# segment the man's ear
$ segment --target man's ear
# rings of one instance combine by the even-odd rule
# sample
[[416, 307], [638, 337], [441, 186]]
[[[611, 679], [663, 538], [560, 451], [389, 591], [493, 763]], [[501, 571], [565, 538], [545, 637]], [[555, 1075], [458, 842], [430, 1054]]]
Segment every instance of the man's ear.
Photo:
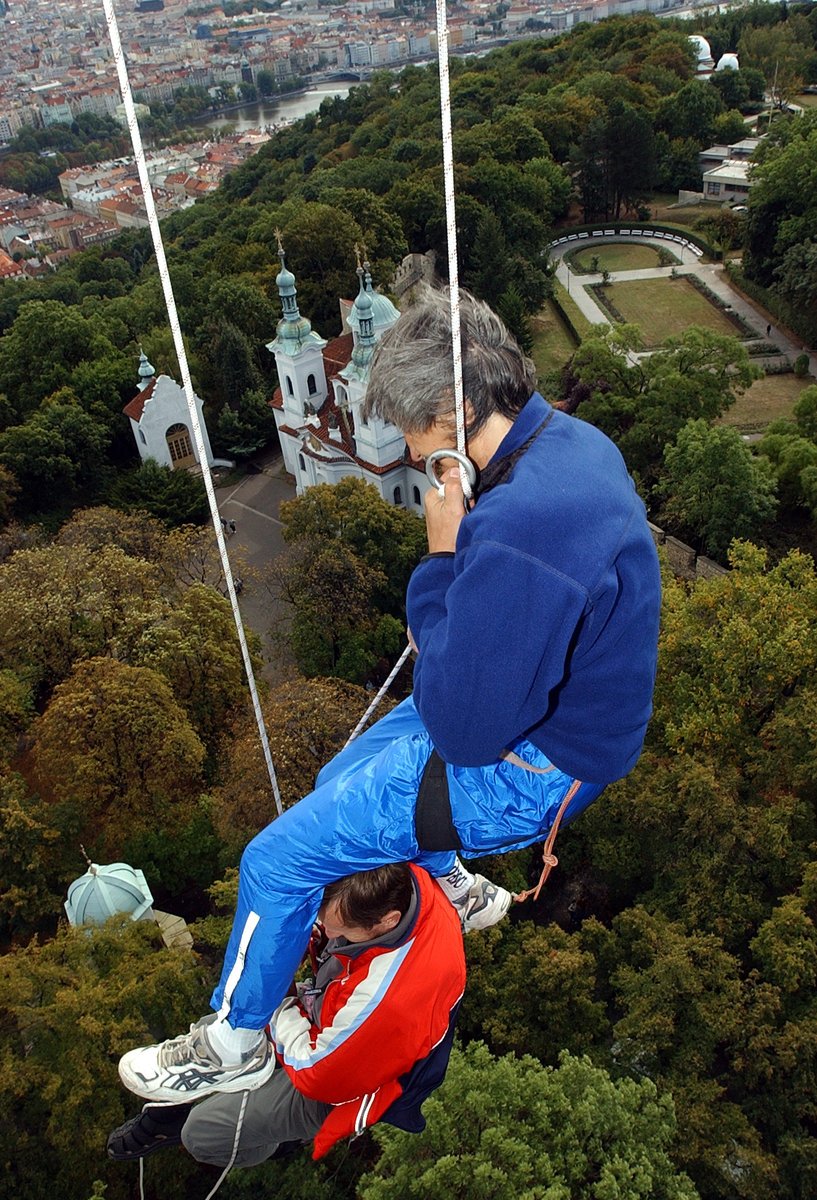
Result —
[[396, 928], [402, 918], [402, 915], [399, 910], [391, 910], [379, 922], [382, 932], [386, 933]]

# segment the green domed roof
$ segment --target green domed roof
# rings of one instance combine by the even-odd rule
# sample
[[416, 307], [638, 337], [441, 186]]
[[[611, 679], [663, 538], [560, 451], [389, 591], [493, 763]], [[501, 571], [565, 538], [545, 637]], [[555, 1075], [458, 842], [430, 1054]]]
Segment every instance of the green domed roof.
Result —
[[[400, 315], [399, 311], [387, 297], [374, 290], [368, 262], [364, 265], [365, 273], [365, 290], [362, 294], [370, 300], [370, 313], [365, 313], [372, 316], [374, 328], [379, 333], [389, 328], [396, 322]], [[355, 332], [359, 331], [360, 317], [356, 312], [361, 300], [361, 294], [356, 300], [348, 319], [349, 326]]]
[[276, 277], [276, 284], [279, 290], [294, 288], [295, 282], [295, 276], [286, 266], [283, 260], [283, 255], [281, 255], [281, 269]]
[[133, 920], [139, 920], [148, 913], [153, 901], [143, 873], [124, 863], [114, 863], [107, 865], [90, 864], [87, 872], [70, 885], [65, 907], [69, 922], [73, 925], [102, 925], [110, 917], [118, 913], [130, 915]]

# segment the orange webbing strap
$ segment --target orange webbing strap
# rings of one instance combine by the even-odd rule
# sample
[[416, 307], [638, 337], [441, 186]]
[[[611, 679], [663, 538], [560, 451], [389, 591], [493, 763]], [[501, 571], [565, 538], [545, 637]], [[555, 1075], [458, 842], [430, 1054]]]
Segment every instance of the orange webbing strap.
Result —
[[514, 899], [517, 903], [521, 903], [532, 897], [534, 901], [538, 899], [541, 891], [548, 878], [550, 873], [558, 864], [558, 859], [552, 852], [561, 821], [569, 805], [581, 786], [581, 781], [574, 779], [560, 806], [543, 848], [543, 868], [538, 882], [535, 887], [515, 895]]

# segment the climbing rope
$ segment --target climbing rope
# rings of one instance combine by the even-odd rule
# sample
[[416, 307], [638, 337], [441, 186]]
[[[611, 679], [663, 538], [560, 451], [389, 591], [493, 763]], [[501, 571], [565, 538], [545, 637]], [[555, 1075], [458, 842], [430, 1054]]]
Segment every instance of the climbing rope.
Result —
[[181, 373], [190, 420], [209, 505], [211, 517], [238, 636], [244, 666], [265, 761], [278, 814], [282, 814], [282, 801], [273, 763], [242, 619], [218, 509], [210, 466], [198, 415], [186, 352], [182, 336], [150, 180], [115, 13], [112, 0], [102, 0], [124, 108], [132, 143], [176, 354]]
[[[446, 0], [436, 0], [436, 12], [444, 186], [446, 218], [455, 407], [456, 415], [456, 446], [462, 491], [468, 500], [473, 496], [474, 469], [467, 459], [462, 363], [455, 189], [451, 117]], [[412, 649], [409, 643], [387, 679], [348, 738], [344, 748], [358, 737], [386, 694]], [[435, 451], [434, 458], [443, 456], [442, 451]]]
[[344, 749], [354, 741], [364, 729], [370, 718], [379, 706], [409, 655], [413, 648], [409, 641], [404, 649], [399, 659], [348, 738], [343, 748]]
[[[436, 0], [436, 12], [443, 162], [451, 320], [457, 450], [461, 456], [466, 456], [465, 410], [463, 390], [456, 215], [455, 188], [451, 118], [447, 20], [446, 0]], [[469, 499], [473, 493], [465, 467], [460, 463], [460, 477], [463, 493]]]

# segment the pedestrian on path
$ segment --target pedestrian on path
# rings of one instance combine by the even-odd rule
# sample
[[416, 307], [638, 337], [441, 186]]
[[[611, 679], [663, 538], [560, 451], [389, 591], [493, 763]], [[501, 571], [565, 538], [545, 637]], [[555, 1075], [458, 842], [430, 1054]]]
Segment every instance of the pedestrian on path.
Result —
[[771, 323], [767, 323], [766, 329], [766, 333], [767, 339], [770, 335], [772, 330], [772, 326]]
[[234, 535], [236, 532], [237, 527], [235, 520], [230, 520], [228, 523], [229, 534]]

